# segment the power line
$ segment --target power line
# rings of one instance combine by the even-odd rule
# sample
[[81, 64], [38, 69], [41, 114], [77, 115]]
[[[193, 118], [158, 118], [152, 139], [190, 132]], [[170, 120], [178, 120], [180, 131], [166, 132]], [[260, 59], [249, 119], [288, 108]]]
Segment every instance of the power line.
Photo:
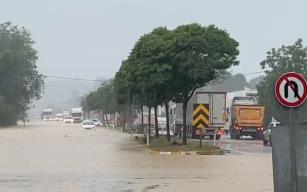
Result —
[[[67, 80], [83, 81], [96, 82], [98, 82], [103, 83], [107, 81], [105, 80], [99, 80], [89, 79], [81, 78], [65, 77], [61, 76], [49, 75], [42, 75], [46, 78], [62, 79]], [[256, 74], [263, 73], [266, 71], [256, 71], [258, 72], [244, 73], [245, 74], [239, 73], [240, 74], [241, 74], [245, 76], [247, 75], [251, 75]]]
[[42, 75], [46, 78], [62, 79], [69, 80], [84, 81], [99, 82], [105, 82], [105, 80], [99, 80], [89, 79], [79, 78], [65, 77], [61, 76], [47, 75]]
[[243, 75], [250, 75], [255, 74], [264, 73], [266, 71], [256, 71], [258, 72], [254, 72], [242, 74]]

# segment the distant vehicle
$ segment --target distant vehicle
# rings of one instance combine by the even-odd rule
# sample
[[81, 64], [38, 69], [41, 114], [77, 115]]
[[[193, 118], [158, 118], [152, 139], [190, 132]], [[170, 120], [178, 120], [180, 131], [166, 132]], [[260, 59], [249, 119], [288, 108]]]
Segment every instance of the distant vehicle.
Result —
[[[192, 126], [193, 112], [193, 105], [197, 103], [209, 104], [209, 123], [208, 127], [204, 129], [203, 135], [205, 138], [214, 139], [214, 135], [217, 140], [224, 134], [224, 130], [226, 126], [226, 98], [227, 92], [196, 92], [189, 101], [188, 103], [186, 116], [188, 131], [188, 136], [194, 138], [199, 138], [200, 133], [200, 129], [196, 129]], [[173, 115], [175, 127], [175, 136], [178, 132], [180, 133], [182, 129], [183, 119], [182, 107], [182, 103], [176, 103], [175, 109]]]
[[70, 111], [64, 111], [62, 112], [63, 116], [70, 116], [71, 115]]
[[48, 121], [54, 120], [53, 119], [53, 110], [51, 109], [44, 109], [42, 113], [41, 114], [41, 120]]
[[102, 124], [99, 120], [95, 119], [91, 120], [94, 121], [95, 125], [98, 126], [102, 126]]
[[57, 113], [56, 116], [55, 120], [58, 121], [63, 121], [64, 119], [64, 114], [60, 113]]
[[243, 136], [250, 136], [254, 139], [262, 139], [263, 135], [264, 127], [265, 107], [263, 105], [259, 105], [256, 98], [254, 97], [248, 96], [250, 97], [234, 97], [231, 108], [231, 116], [230, 131], [230, 135], [231, 139], [239, 139]]
[[95, 122], [91, 120], [84, 120], [82, 123], [81, 127], [84, 129], [95, 129], [96, 127]]
[[[160, 116], [158, 118], [158, 124], [159, 134], [163, 135], [167, 135], [167, 129], [166, 131], [167, 126], [166, 117]], [[169, 126], [170, 130], [170, 135], [173, 135], [173, 128], [172, 130], [171, 126]]]
[[65, 116], [63, 122], [66, 123], [73, 123], [73, 117], [71, 116]]
[[281, 123], [279, 122], [271, 122], [268, 126], [263, 133], [263, 145], [268, 146], [268, 145], [272, 146], [272, 138], [271, 136], [272, 132], [272, 128], [274, 128], [278, 126], [276, 125], [281, 125]]
[[73, 122], [76, 123], [81, 123], [83, 119], [83, 112], [82, 108], [72, 108], [71, 111], [71, 115], [73, 118]]

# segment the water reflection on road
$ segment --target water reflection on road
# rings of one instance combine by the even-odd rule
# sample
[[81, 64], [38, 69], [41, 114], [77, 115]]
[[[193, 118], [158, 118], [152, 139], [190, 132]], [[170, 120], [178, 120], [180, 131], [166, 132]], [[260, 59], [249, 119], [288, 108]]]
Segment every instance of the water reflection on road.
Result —
[[262, 153], [267, 154], [271, 154], [272, 152], [272, 150], [270, 146], [264, 146], [261, 140], [254, 140], [249, 137], [243, 137], [242, 139], [238, 140], [234, 140], [229, 138], [229, 136], [223, 136], [221, 139], [214, 142], [213, 140], [205, 140], [205, 142], [209, 144], [218, 146], [224, 149], [230, 153], [231, 154], [260, 154]]
[[230, 141], [226, 138], [222, 139], [220, 144], [241, 151], [252, 152], [256, 150], [255, 154], [212, 156], [169, 156], [153, 155], [149, 153], [140, 145], [135, 142], [133, 136], [104, 128], [100, 128], [96, 130], [81, 130], [79, 125], [56, 122], [35, 122], [25, 128], [19, 127], [4, 129], [0, 129], [0, 151], [2, 155], [0, 159], [0, 191], [11, 192], [100, 192], [106, 191], [115, 192], [178, 191], [192, 191], [236, 192], [257, 191], [273, 191], [272, 170], [270, 153], [265, 151], [261, 153], [259, 141]]

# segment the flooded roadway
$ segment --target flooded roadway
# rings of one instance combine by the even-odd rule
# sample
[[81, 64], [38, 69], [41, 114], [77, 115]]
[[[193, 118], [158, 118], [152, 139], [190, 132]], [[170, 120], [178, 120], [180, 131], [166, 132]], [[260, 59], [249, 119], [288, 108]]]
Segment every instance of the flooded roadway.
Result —
[[238, 140], [232, 139], [231, 140], [229, 136], [223, 136], [219, 141], [218, 139], [215, 143], [213, 140], [205, 140], [205, 142], [211, 145], [215, 145], [222, 148], [226, 151], [231, 154], [271, 154], [273, 149], [269, 146], [264, 146], [262, 140], [253, 140], [252, 138], [248, 137], [243, 137], [242, 139]]
[[71, 192], [101, 192], [105, 191], [118, 192], [174, 191], [184, 191], [241, 192], [273, 191], [272, 169], [270, 152], [219, 156], [187, 156], [175, 155], [171, 156], [151, 155], [141, 146], [135, 143], [132, 136], [103, 128], [99, 128], [95, 130], [81, 130], [79, 125], [64, 124], [60, 122], [46, 122], [36, 121], [24, 128], [20, 126], [9, 128], [0, 129], [0, 191], [11, 192]]

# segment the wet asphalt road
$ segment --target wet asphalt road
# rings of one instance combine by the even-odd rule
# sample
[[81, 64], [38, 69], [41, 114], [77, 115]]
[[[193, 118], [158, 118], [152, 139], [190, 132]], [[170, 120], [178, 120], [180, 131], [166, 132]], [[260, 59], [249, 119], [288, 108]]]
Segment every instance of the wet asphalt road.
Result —
[[[240, 151], [231, 155], [217, 156], [185, 156], [177, 155], [173, 156], [153, 155], [147, 152], [142, 146], [137, 144], [129, 134], [125, 134], [105, 128], [99, 128], [95, 130], [81, 130], [80, 125], [72, 124], [64, 124], [60, 122], [44, 122], [38, 121], [24, 127], [18, 126], [11, 128], [0, 129], [0, 192], [101, 192], [105, 191], [116, 192], [182, 191], [244, 192], [273, 191], [271, 157], [268, 149], [264, 148], [260, 145], [260, 141], [234, 141], [224, 138], [220, 141], [220, 145], [230, 145], [231, 148]], [[238, 153], [242, 151], [248, 153]]]
[[206, 143], [213, 145], [215, 145], [224, 149], [230, 154], [271, 154], [273, 149], [269, 146], [264, 146], [262, 140], [254, 140], [250, 137], [243, 137], [242, 139], [238, 140], [232, 139], [231, 140], [229, 136], [224, 136], [219, 140], [215, 142], [211, 140], [205, 140]]

